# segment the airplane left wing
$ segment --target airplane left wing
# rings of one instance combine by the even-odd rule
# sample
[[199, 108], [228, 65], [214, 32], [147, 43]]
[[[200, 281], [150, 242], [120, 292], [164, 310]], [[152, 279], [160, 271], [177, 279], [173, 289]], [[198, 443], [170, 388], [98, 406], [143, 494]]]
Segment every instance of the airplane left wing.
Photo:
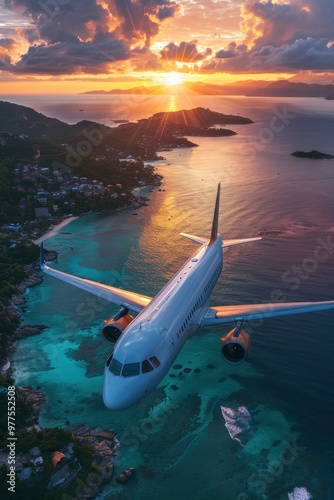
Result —
[[69, 274], [49, 267], [50, 266], [45, 265], [43, 253], [43, 247], [41, 243], [41, 256], [40, 267], [43, 272], [58, 279], [92, 294], [105, 300], [120, 306], [126, 307], [136, 312], [140, 312], [145, 307], [149, 304], [152, 299], [151, 297], [146, 296], [133, 292], [121, 289], [97, 282], [82, 278], [77, 277]]
[[324, 310], [334, 308], [334, 300], [330, 301], [314, 302], [279, 303], [256, 304], [244, 305], [219, 306], [207, 308], [200, 321], [200, 326], [210, 326], [242, 320], [255, 320], [274, 317], [304, 313]]

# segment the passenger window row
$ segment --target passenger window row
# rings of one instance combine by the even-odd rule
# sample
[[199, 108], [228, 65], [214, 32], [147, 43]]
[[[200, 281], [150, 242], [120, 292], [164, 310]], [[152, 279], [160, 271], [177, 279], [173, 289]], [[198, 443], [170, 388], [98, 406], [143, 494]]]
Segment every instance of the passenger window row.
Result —
[[198, 299], [186, 318], [181, 327], [180, 330], [177, 335], [179, 339], [181, 337], [188, 324], [189, 323], [191, 318], [195, 312], [199, 307], [202, 301], [204, 293], [206, 293], [213, 281], [213, 280], [218, 278], [220, 271], [220, 266], [218, 266], [215, 271], [211, 278], [207, 284], [204, 288], [202, 293], [199, 299]]

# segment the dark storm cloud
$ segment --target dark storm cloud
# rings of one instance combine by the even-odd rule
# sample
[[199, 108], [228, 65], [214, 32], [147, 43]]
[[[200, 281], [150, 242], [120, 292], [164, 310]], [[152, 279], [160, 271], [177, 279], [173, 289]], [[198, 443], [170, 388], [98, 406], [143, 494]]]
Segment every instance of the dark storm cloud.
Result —
[[212, 54], [212, 49], [208, 48], [203, 52], [199, 52], [197, 48], [197, 40], [189, 42], [182, 42], [178, 45], [172, 42], [165, 46], [160, 53], [161, 54], [161, 58], [170, 61], [189, 62], [193, 62], [200, 61], [204, 59]]
[[150, 44], [151, 37], [157, 34], [159, 30], [159, 26], [156, 22], [152, 21], [141, 4], [132, 2], [129, 0], [115, 0], [114, 2], [118, 15], [122, 17], [123, 21], [121, 24], [121, 30], [123, 35], [129, 40], [140, 40], [144, 34], [146, 40], [146, 45]]
[[110, 69], [110, 65], [116, 61], [124, 60], [129, 57], [127, 46], [121, 41], [105, 34], [100, 40], [97, 38], [87, 42], [77, 42], [67, 41], [57, 42], [53, 44], [42, 44], [30, 47], [27, 53], [22, 56], [20, 61], [12, 68], [12, 72], [21, 73], [46, 74], [64, 74], [87, 73], [96, 74], [106, 72]]
[[279, 3], [273, 3], [272, 0], [265, 1], [251, 0], [246, 0], [242, 5], [241, 13], [243, 18], [241, 26], [245, 39], [246, 43], [261, 47], [266, 45], [279, 46], [285, 43], [293, 43], [297, 40], [301, 39], [312, 38], [316, 39], [333, 37], [334, 16], [334, 2], [331, 0], [294, 0], [289, 2]]
[[[215, 58], [203, 64], [201, 70], [204, 72], [262, 72], [308, 70], [333, 70], [334, 66], [334, 45], [326, 39], [317, 40], [312, 38], [296, 40], [293, 44], [285, 44], [278, 47], [266, 46], [259, 49], [250, 49], [244, 44], [234, 47], [233, 51], [234, 57], [223, 57], [218, 58], [217, 55], [223, 51], [217, 53]], [[228, 49], [224, 51], [228, 54]]]
[[268, 72], [306, 70], [334, 70], [334, 48], [333, 42], [334, 10], [334, 2], [330, 0], [297, 0], [275, 3], [271, 0], [264, 1], [254, 0], [246, 0], [242, 5], [241, 11], [242, 17], [241, 27], [244, 41], [241, 45], [231, 43], [217, 52], [214, 58], [204, 63], [200, 69], [204, 72]]
[[12, 38], [0, 38], [0, 47], [1, 47], [9, 52], [13, 51], [17, 46], [17, 41]]
[[[96, 26], [106, 26], [109, 21], [109, 11], [96, 3], [96, 0], [15, 0], [6, 0], [6, 4], [14, 8], [23, 8], [39, 32], [39, 38], [52, 43], [66, 39], [66, 33], [77, 36], [84, 40], [93, 35]], [[61, 39], [56, 38], [59, 32]]]
[[[22, 54], [20, 59], [15, 66], [11, 66], [12, 71], [22, 73], [26, 72], [40, 74], [66, 74], [78, 72], [96, 73], [110, 70], [111, 64], [116, 61], [125, 60], [133, 57], [135, 66], [141, 66], [140, 54], [130, 50], [130, 44], [149, 48], [152, 37], [158, 34], [160, 22], [175, 15], [179, 8], [176, 2], [168, 0], [107, 0], [99, 5], [98, 0], [5, 0], [6, 7], [17, 11], [24, 12], [32, 26], [17, 28], [16, 33], [31, 44], [26, 54]], [[146, 66], [158, 67], [157, 58], [150, 53], [150, 57], [146, 57]]]
[[0, 46], [0, 70], [10, 70], [11, 64], [11, 57], [7, 51]]
[[0, 38], [0, 70], [9, 70], [11, 66], [11, 54], [14, 53], [18, 45], [17, 41], [15, 39], [8, 37], [4, 38]]
[[[151, 0], [141, 0], [137, 1], [131, 0], [109, 0], [109, 4], [112, 10], [115, 8], [117, 15], [122, 17], [123, 21], [121, 25], [122, 34], [129, 40], [138, 40], [144, 36], [146, 46], [149, 46], [152, 37], [158, 34], [159, 30], [159, 22], [160, 22], [175, 15], [179, 8], [177, 3], [166, 0], [155, 1]], [[156, 17], [156, 22], [151, 18]]]
[[175, 14], [179, 9], [178, 5], [174, 5], [166, 5], [157, 10], [156, 17], [160, 20], [158, 21], [162, 21], [166, 19], [174, 16]]
[[[307, 39], [297, 40], [289, 46], [285, 47], [273, 48], [270, 53], [266, 56], [267, 62], [270, 66], [276, 66], [280, 68], [285, 68], [302, 69], [306, 70], [310, 69], [321, 70], [334, 70], [334, 44], [330, 44], [327, 39], [323, 39], [317, 40], [309, 38]], [[258, 56], [256, 52], [253, 55], [254, 59]]]
[[222, 49], [217, 52], [215, 56], [216, 58], [221, 59], [225, 59], [232, 58], [237, 56], [236, 49], [237, 45], [235, 42], [231, 42], [227, 47], [226, 49]]

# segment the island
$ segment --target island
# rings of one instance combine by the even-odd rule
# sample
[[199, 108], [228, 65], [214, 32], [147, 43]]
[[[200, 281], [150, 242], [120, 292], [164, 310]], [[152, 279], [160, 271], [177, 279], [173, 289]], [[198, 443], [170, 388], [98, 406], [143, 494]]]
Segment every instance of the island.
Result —
[[320, 152], [316, 150], [312, 150], [308, 152], [300, 151], [302, 150], [298, 150], [290, 154], [292, 155], [292, 156], [300, 158], [319, 159], [333, 159], [334, 155], [329, 154]]

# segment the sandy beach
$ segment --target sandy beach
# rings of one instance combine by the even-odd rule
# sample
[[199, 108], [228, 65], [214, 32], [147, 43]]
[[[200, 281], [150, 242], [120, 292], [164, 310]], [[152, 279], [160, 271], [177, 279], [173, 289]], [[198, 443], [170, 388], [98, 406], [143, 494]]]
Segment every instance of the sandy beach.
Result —
[[55, 235], [62, 229], [74, 220], [75, 220], [79, 217], [76, 216], [72, 216], [64, 220], [60, 223], [56, 225], [53, 229], [34, 241], [34, 243], [38, 245], [39, 244], [43, 242], [47, 239]]

